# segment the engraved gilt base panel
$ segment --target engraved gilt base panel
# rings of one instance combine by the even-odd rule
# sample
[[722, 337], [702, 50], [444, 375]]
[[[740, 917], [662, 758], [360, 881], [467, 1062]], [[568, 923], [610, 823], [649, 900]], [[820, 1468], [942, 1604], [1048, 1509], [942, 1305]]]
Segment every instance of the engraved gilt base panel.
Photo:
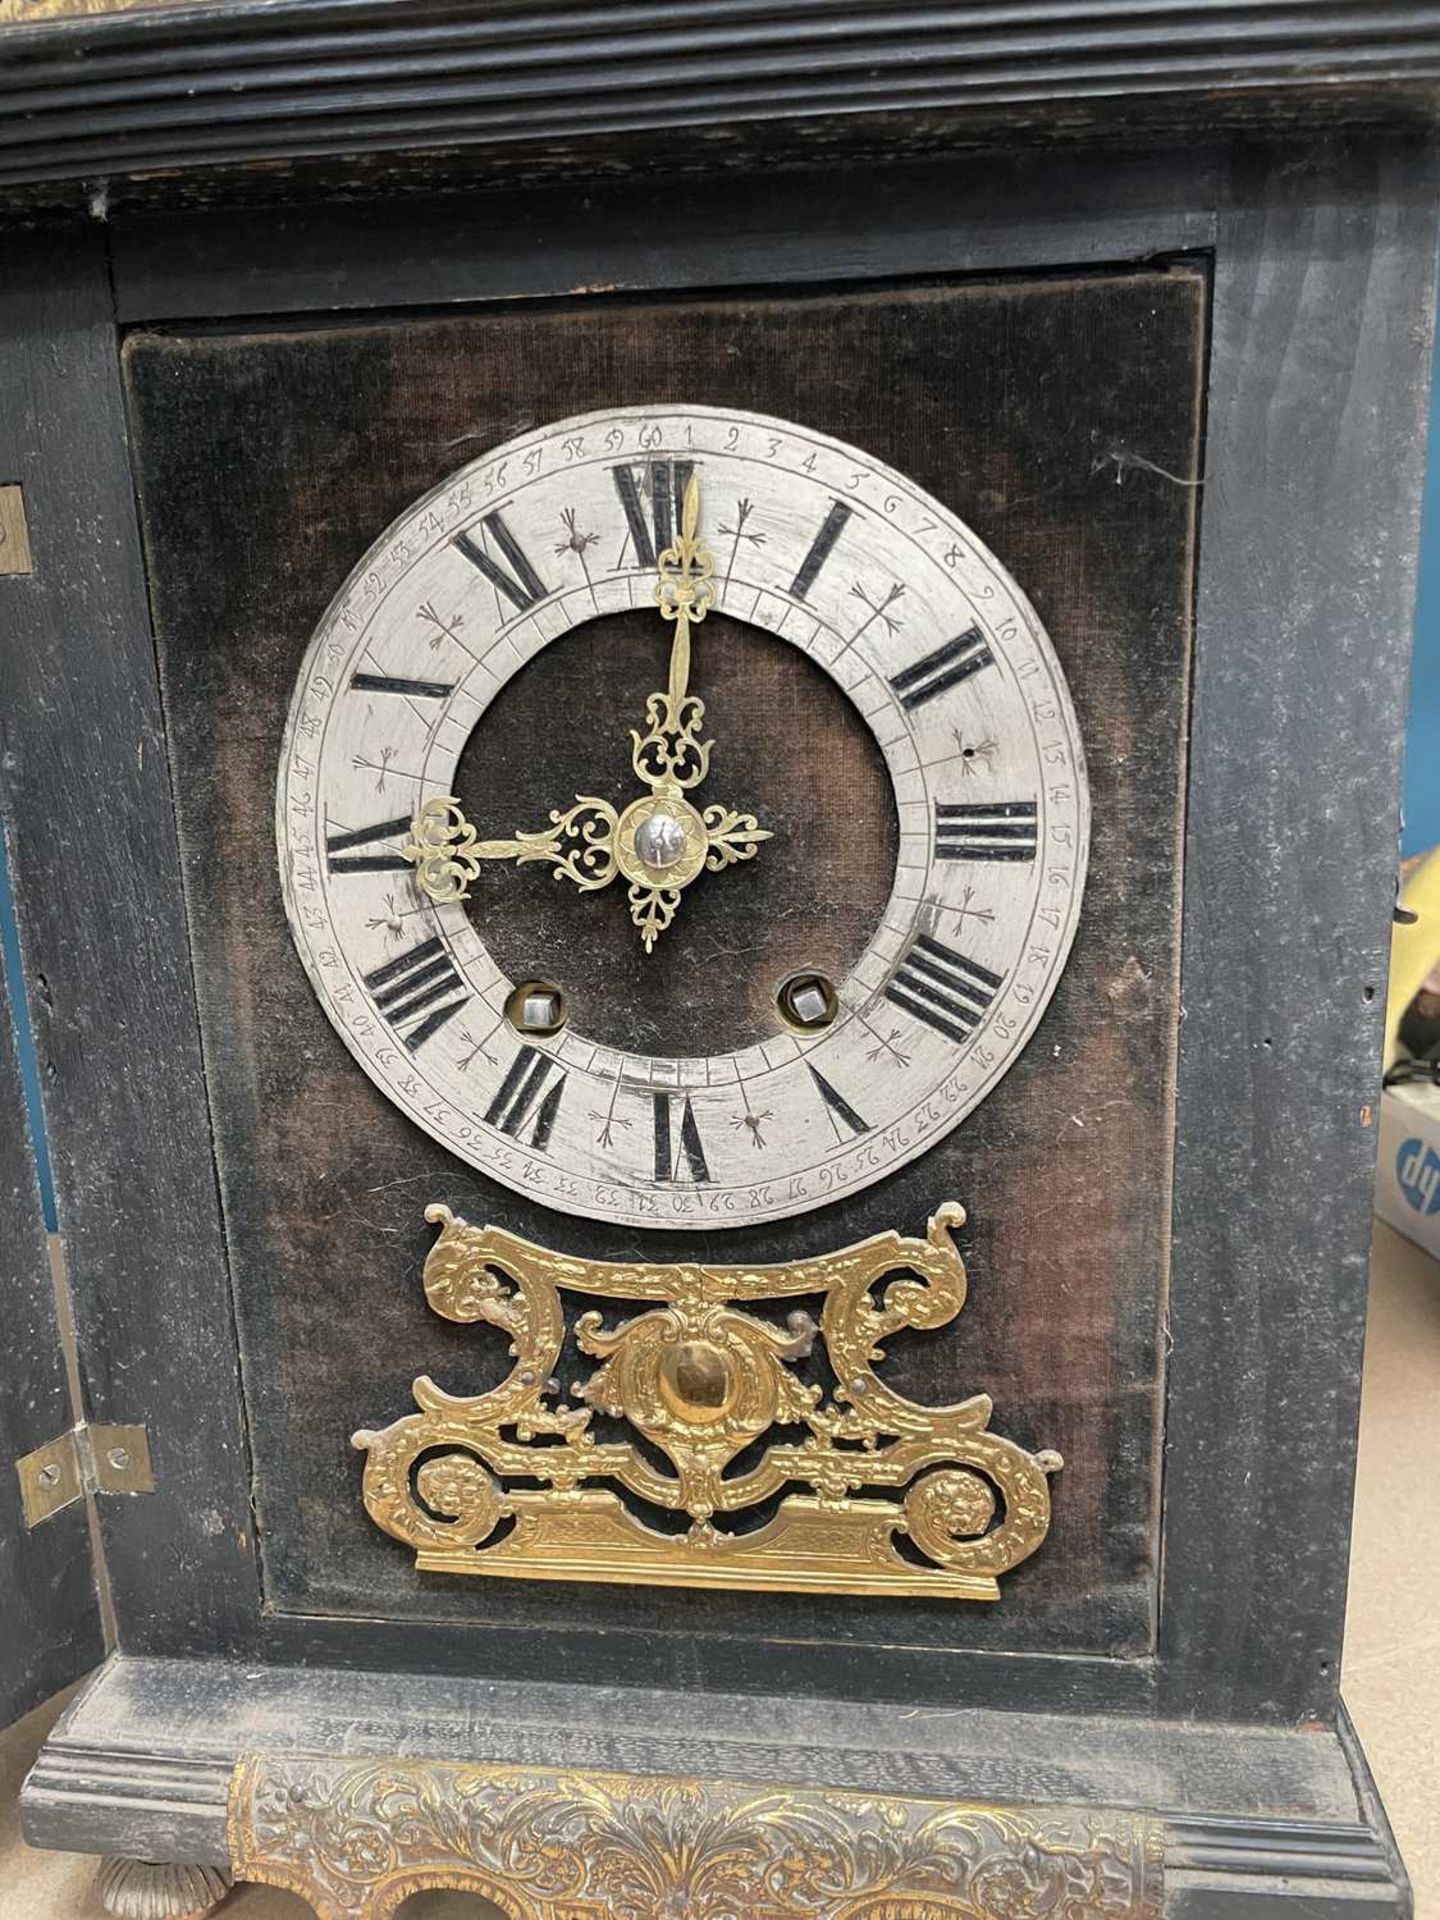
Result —
[[850, 1920], [1017, 1920], [1042, 1913], [1052, 1920], [1160, 1920], [1164, 1847], [1162, 1822], [1143, 1814], [1088, 1808], [996, 1806], [722, 1780], [440, 1761], [272, 1755], [244, 1755], [235, 1768], [230, 1795], [230, 1848], [236, 1878], [287, 1889], [312, 1903], [320, 1920], [388, 1920], [414, 1891], [449, 1887], [482, 1895], [516, 1920]]

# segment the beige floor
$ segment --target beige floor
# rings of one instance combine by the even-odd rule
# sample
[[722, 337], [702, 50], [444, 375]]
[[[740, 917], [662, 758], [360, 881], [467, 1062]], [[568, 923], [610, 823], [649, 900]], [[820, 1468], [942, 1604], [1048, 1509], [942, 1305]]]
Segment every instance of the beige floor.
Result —
[[[1415, 1884], [1417, 1915], [1440, 1914], [1440, 1616], [1433, 1603], [1440, 1576], [1440, 1485], [1433, 1470], [1440, 1457], [1440, 1269], [1386, 1227], [1378, 1227], [1373, 1268], [1352, 1570], [1350, 1628], [1344, 1668], [1345, 1695], [1372, 1763]], [[89, 1894], [91, 1862], [69, 1856], [40, 1854], [25, 1848], [18, 1835], [14, 1798], [21, 1778], [55, 1711], [49, 1707], [0, 1740], [0, 1920], [100, 1920], [100, 1910]], [[309, 1908], [293, 1897], [251, 1887], [236, 1892], [224, 1907], [224, 1920], [312, 1920]], [[480, 1920], [496, 1910], [459, 1894], [419, 1895], [405, 1907], [405, 1920]]]
[[1440, 1613], [1435, 1605], [1440, 1578], [1440, 1265], [1384, 1225], [1377, 1224], [1372, 1269], [1343, 1690], [1411, 1875], [1419, 1920], [1440, 1920]]

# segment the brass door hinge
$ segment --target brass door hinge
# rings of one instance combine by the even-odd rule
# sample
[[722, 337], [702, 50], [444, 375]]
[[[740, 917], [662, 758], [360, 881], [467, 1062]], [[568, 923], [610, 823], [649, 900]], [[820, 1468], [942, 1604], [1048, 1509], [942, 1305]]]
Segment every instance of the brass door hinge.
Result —
[[33, 572], [33, 559], [26, 514], [23, 490], [18, 484], [0, 484], [0, 575], [24, 575]]
[[26, 1528], [31, 1529], [58, 1512], [83, 1499], [86, 1493], [139, 1495], [155, 1491], [146, 1428], [142, 1425], [79, 1425], [20, 1459], [16, 1464]]

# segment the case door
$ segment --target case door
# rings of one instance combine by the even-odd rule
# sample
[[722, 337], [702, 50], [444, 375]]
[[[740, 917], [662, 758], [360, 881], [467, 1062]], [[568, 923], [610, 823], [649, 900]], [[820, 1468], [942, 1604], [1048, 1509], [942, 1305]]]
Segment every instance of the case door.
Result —
[[[73, 1417], [39, 1189], [19, 1070], [16, 1020], [25, 1017], [0, 966], [0, 1286], [6, 1325], [6, 1361], [0, 1369], [0, 1453], [7, 1467], [0, 1475], [0, 1604], [6, 1627], [0, 1638], [0, 1728], [7, 1725], [94, 1666], [103, 1654], [103, 1637], [85, 1503], [77, 1498], [35, 1525], [27, 1524], [19, 1463], [72, 1428]], [[17, 957], [3, 848], [0, 842], [0, 939], [8, 961]], [[14, 580], [0, 579], [0, 605]]]

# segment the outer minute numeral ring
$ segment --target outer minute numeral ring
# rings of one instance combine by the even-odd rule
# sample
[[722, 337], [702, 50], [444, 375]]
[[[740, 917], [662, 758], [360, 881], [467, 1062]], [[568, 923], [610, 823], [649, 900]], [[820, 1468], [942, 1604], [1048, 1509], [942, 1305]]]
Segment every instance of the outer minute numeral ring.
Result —
[[[1059, 664], [1022, 592], [969, 531], [898, 472], [803, 427], [720, 409], [628, 409], [554, 424], [473, 463], [401, 517], [338, 595], [299, 669], [277, 796], [282, 878], [293, 931], [326, 1012], [357, 1061], [404, 1113], [462, 1158], [506, 1184], [570, 1211], [644, 1228], [723, 1228], [788, 1217], [885, 1177], [929, 1147], [993, 1090], [1032, 1032], [1063, 966], [1079, 910], [1089, 824], [1083, 755]], [[701, 473], [712, 606], [802, 649], [854, 704], [886, 761], [900, 822], [900, 853], [889, 901], [823, 1032], [794, 1031], [779, 1018], [733, 1054], [693, 1058], [680, 1023], [669, 1055], [621, 1054], [587, 1036], [582, 1006], [560, 1032], [525, 1041], [503, 1019], [514, 984], [495, 963], [474, 904], [421, 889], [410, 822], [432, 801], [438, 807], [436, 888], [467, 884], [464, 831], [446, 812], [460, 749], [507, 678], [577, 623], [654, 604], [658, 558], [678, 546], [687, 476]], [[743, 820], [698, 797], [713, 859], [746, 858]], [[590, 855], [619, 861], [618, 824], [634, 792], [616, 790]], [[635, 910], [665, 916], [664, 874], [624, 878], [645, 896]], [[548, 886], [549, 852], [511, 881]], [[564, 984], [562, 953], [531, 958]], [[505, 465], [505, 494], [485, 483]], [[684, 939], [683, 912], [664, 939]]]

